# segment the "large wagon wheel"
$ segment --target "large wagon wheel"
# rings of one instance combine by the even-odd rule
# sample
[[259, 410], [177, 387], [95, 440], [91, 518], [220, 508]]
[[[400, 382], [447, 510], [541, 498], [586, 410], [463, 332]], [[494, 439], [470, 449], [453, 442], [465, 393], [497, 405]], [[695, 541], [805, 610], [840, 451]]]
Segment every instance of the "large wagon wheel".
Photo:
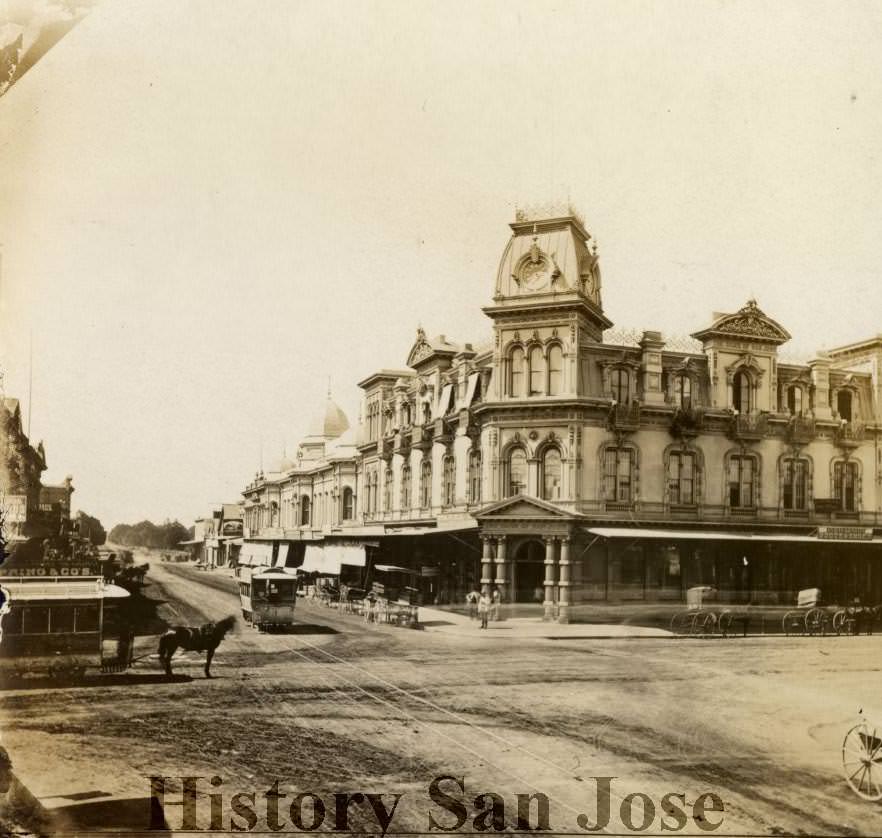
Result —
[[714, 633], [717, 622], [716, 614], [709, 611], [705, 612], [703, 611], [696, 614], [692, 620], [691, 631], [692, 634], [706, 635]]
[[845, 610], [838, 610], [834, 615], [832, 621], [832, 627], [834, 632], [838, 635], [842, 633], [846, 626], [848, 615]]
[[678, 612], [673, 617], [671, 621], [671, 631], [678, 634], [685, 633], [691, 626], [694, 615], [690, 612]]
[[864, 721], [848, 730], [843, 742], [842, 751], [843, 771], [848, 784], [857, 795], [866, 800], [874, 801], [882, 799], [882, 740], [877, 735], [877, 731]]
[[818, 634], [823, 635], [826, 633], [827, 623], [827, 616], [824, 610], [820, 608], [812, 608], [805, 614], [805, 622], [806, 632], [811, 636]]
[[796, 633], [803, 634], [806, 629], [804, 614], [798, 611], [790, 611], [784, 614], [782, 622], [782, 627], [786, 635], [789, 636]]

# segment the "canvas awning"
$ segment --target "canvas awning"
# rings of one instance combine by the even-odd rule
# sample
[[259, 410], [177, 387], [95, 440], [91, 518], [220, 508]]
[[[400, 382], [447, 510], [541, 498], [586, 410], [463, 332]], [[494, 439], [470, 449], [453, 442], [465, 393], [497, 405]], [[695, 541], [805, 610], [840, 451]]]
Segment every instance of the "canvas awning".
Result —
[[445, 384], [442, 391], [433, 419], [437, 419], [443, 417], [447, 412], [449, 408], [453, 384]]
[[590, 534], [606, 538], [618, 538], [670, 540], [738, 541], [816, 543], [882, 544], [882, 538], [877, 537], [870, 540], [823, 538], [811, 535], [799, 534], [762, 534], [742, 532], [676, 530], [641, 528], [614, 528], [592, 527], [585, 530]]
[[359, 567], [364, 567], [366, 563], [366, 552], [363, 544], [330, 543], [326, 541], [323, 548], [327, 556], [330, 556], [332, 561], [340, 565], [345, 565]]
[[241, 549], [238, 562], [240, 566], [270, 566], [272, 563], [272, 544], [249, 542], [244, 542]]
[[278, 551], [274, 566], [277, 567], [285, 567], [286, 565], [290, 545], [286, 542], [281, 542], [278, 547]]
[[323, 547], [318, 545], [308, 544], [305, 548], [304, 562], [298, 569], [305, 572], [332, 575], [338, 575], [340, 572], [340, 564], [334, 561], [325, 551]]
[[469, 375], [467, 381], [466, 407], [471, 406], [472, 402], [474, 399], [479, 379], [479, 373], [476, 372]]

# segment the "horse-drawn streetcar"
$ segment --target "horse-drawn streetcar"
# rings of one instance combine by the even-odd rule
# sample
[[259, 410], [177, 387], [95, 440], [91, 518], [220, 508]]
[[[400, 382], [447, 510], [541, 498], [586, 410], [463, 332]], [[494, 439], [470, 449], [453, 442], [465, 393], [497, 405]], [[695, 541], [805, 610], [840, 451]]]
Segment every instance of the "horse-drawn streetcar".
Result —
[[4, 608], [0, 646], [0, 670], [7, 676], [22, 676], [29, 673], [57, 676], [80, 677], [90, 668], [111, 672], [126, 670], [132, 663], [132, 631], [121, 619], [116, 603], [130, 594], [123, 589], [107, 583], [100, 577], [27, 576], [1, 578], [0, 583], [11, 598]]
[[273, 567], [255, 568], [248, 578], [243, 578], [239, 580], [240, 600], [243, 618], [261, 631], [269, 629], [286, 629], [294, 623], [294, 616], [297, 594], [297, 580], [282, 568]]

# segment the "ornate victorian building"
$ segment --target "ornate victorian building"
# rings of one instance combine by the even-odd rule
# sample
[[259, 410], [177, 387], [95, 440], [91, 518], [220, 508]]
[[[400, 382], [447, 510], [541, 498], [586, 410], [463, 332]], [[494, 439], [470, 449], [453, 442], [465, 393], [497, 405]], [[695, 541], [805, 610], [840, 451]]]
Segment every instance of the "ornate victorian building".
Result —
[[880, 423], [882, 336], [833, 350], [799, 366], [778, 359], [789, 332], [751, 300], [738, 312], [716, 315], [693, 335], [694, 346], [670, 345], [658, 331], [645, 331], [633, 346], [603, 340], [612, 324], [603, 313], [598, 255], [581, 220], [571, 213], [554, 218], [518, 217], [501, 259], [487, 313], [494, 335], [489, 346], [462, 344], [418, 331], [404, 370], [380, 370], [360, 382], [364, 402], [356, 432], [332, 403], [296, 457], [247, 486], [243, 555], [252, 547], [266, 561], [304, 562], [306, 567], [353, 565], [368, 573], [377, 562], [411, 568], [420, 577], [424, 598], [459, 602], [472, 584], [499, 588], [507, 601], [541, 603], [545, 618], [576, 619], [585, 603], [682, 599], [690, 586], [711, 585], [730, 601], [790, 602], [801, 587], [821, 587], [830, 599], [882, 599], [882, 576], [876, 559], [882, 530]]

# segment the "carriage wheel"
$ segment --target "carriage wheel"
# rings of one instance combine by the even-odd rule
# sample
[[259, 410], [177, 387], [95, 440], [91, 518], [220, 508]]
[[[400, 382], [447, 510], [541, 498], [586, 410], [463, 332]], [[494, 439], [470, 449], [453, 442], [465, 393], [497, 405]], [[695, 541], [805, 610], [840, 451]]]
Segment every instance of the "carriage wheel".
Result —
[[700, 612], [692, 619], [691, 632], [693, 634], [708, 635], [713, 633], [715, 629], [717, 621], [716, 615], [712, 612]]
[[805, 630], [804, 615], [800, 612], [794, 612], [792, 611], [785, 614], [782, 621], [782, 626], [785, 634], [789, 636], [798, 633], [802, 634]]
[[878, 738], [876, 728], [871, 729], [865, 721], [849, 730], [844, 739], [842, 747], [843, 770], [847, 783], [858, 796], [866, 800], [874, 801], [882, 799], [882, 739]]
[[678, 634], [684, 634], [691, 625], [694, 616], [689, 612], [680, 612], [675, 614], [671, 621], [671, 631]]
[[827, 616], [823, 609], [817, 608], [813, 608], [808, 611], [805, 616], [805, 623], [806, 631], [810, 637], [818, 634], [822, 635], [826, 634], [827, 622]]
[[847, 617], [847, 612], [843, 610], [839, 610], [834, 615], [832, 621], [832, 626], [833, 630], [837, 635], [841, 634], [846, 625]]

